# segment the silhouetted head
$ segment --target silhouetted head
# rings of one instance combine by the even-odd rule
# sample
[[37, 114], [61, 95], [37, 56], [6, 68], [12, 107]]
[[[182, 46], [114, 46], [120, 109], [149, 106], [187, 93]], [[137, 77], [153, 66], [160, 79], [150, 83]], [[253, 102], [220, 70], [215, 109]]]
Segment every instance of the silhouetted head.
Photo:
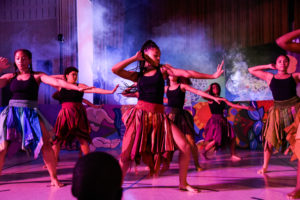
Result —
[[104, 152], [94, 152], [86, 155], [80, 158], [77, 162], [73, 171], [72, 188], [72, 194], [79, 200], [95, 199], [112, 200], [121, 200], [122, 194], [122, 172], [119, 164], [117, 160], [112, 156]]

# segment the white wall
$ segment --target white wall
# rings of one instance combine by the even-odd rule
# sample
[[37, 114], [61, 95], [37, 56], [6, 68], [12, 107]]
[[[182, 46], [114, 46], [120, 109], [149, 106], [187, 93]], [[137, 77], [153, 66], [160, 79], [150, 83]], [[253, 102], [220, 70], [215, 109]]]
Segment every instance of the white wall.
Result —
[[[81, 83], [85, 83], [86, 85], [93, 86], [93, 73], [92, 69], [93, 63], [93, 15], [92, 2], [89, 0], [77, 0], [77, 22], [78, 44], [78, 60], [79, 78], [79, 82]], [[85, 98], [93, 102], [93, 94], [85, 94], [84, 98]]]

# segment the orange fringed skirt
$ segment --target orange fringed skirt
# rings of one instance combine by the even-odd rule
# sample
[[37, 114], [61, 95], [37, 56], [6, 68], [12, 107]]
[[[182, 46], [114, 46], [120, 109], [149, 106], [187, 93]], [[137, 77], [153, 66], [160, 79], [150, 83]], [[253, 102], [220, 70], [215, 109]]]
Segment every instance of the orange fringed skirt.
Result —
[[164, 113], [164, 106], [160, 104], [151, 103], [142, 101], [138, 101], [136, 106], [128, 110], [123, 114], [122, 119], [125, 125], [126, 129], [123, 139], [121, 158], [122, 162], [136, 161], [138, 164], [141, 158], [145, 164], [150, 165], [150, 163], [154, 163], [154, 165], [163, 157], [164, 153], [174, 151], [174, 142], [171, 130], [171, 123], [167, 117]]

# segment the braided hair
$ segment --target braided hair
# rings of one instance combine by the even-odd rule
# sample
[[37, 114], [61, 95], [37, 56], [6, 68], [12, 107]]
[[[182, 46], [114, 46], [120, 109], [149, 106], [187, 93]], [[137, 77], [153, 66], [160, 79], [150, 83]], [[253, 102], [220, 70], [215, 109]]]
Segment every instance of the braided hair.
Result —
[[[149, 49], [154, 48], [160, 50], [158, 46], [155, 42], [151, 40], [147, 40], [142, 46], [140, 50], [142, 54], [142, 56], [145, 60], [145, 51]], [[145, 62], [147, 61], [143, 60], [141, 61], [139, 61], [139, 66], [138, 64], [139, 70], [139, 76], [140, 76], [146, 71]]]

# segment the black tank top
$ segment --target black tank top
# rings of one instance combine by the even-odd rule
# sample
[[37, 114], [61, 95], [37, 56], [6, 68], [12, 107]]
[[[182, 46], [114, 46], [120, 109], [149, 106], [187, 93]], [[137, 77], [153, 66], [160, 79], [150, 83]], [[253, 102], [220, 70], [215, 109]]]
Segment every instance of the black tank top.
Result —
[[160, 70], [160, 68], [158, 68], [153, 76], [145, 76], [143, 75], [139, 77], [137, 85], [138, 90], [139, 94], [139, 98], [138, 99], [143, 101], [152, 103], [163, 104], [164, 88], [164, 81], [163, 76]]
[[59, 95], [58, 98], [60, 102], [60, 103], [67, 102], [82, 102], [83, 96], [84, 93], [76, 90], [68, 90], [63, 88], [59, 91]]
[[296, 83], [292, 75], [286, 79], [276, 79], [273, 75], [273, 77], [270, 84], [270, 88], [272, 92], [273, 98], [275, 100], [281, 101], [283, 100], [287, 100], [295, 96], [297, 96], [296, 87]]
[[30, 100], [37, 101], [38, 99], [38, 94], [39, 86], [35, 79], [33, 74], [30, 74], [30, 75], [29, 79], [24, 81], [22, 80], [17, 80], [17, 76], [12, 79], [10, 85], [10, 90], [12, 94], [12, 98], [10, 99], [23, 100]]
[[184, 105], [185, 97], [185, 92], [182, 91], [180, 87], [180, 83], [178, 87], [178, 88], [174, 90], [170, 90], [168, 86], [167, 95], [166, 93], [168, 100], [168, 105], [169, 107], [180, 108], [182, 109]]
[[221, 101], [219, 105], [217, 102], [213, 101], [213, 103], [209, 104], [209, 109], [210, 107], [211, 114], [222, 114], [223, 116], [223, 111], [226, 107], [227, 104], [223, 101]]

